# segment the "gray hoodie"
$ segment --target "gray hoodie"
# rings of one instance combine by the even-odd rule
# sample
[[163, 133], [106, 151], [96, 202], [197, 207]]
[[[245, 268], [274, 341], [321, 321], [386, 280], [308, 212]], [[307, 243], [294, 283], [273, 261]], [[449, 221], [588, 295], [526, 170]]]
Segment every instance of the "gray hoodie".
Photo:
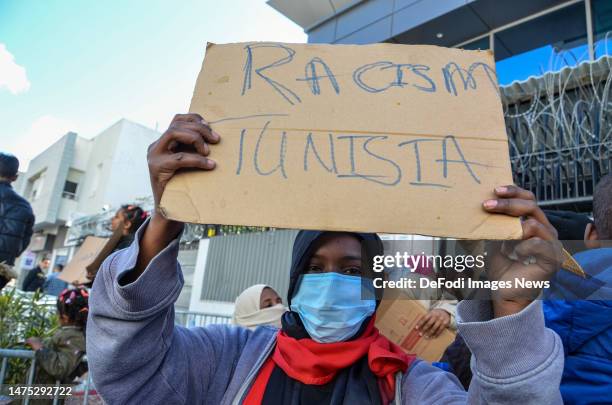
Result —
[[[87, 352], [90, 370], [96, 387], [107, 404], [228, 404], [241, 403], [261, 365], [274, 348], [276, 329], [262, 326], [253, 331], [236, 326], [212, 325], [203, 328], [187, 329], [174, 324], [174, 304], [183, 286], [183, 277], [178, 260], [178, 240], [174, 240], [152, 260], [143, 274], [133, 283], [123, 286], [117, 284], [120, 276], [134, 268], [140, 248], [136, 242], [127, 249], [117, 252], [106, 260], [96, 278], [90, 300], [90, 314], [87, 329]], [[406, 373], [396, 375], [395, 404], [562, 404], [559, 385], [563, 368], [563, 348], [559, 337], [544, 326], [541, 301], [535, 301], [520, 313], [492, 320], [491, 305], [486, 301], [463, 301], [457, 307], [457, 327], [473, 354], [471, 364], [474, 376], [468, 392], [464, 391], [458, 380], [454, 376], [423, 361], [414, 361]], [[137, 232], [135, 240], [139, 241], [146, 224]]]

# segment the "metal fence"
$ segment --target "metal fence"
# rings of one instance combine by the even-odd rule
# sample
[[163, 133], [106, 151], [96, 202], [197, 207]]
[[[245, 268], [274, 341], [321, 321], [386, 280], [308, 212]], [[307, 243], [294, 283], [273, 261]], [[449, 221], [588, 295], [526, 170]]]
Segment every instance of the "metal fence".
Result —
[[515, 181], [523, 187], [534, 192], [540, 205], [547, 206], [553, 205], [558, 206], [591, 201], [594, 189], [596, 185], [603, 175], [612, 172], [612, 141], [604, 144], [593, 144], [561, 149], [554, 151], [525, 154], [512, 157]]
[[539, 203], [545, 206], [589, 212], [594, 188], [602, 176], [612, 171], [612, 71], [612, 57], [602, 57], [595, 61], [582, 63], [575, 67], [553, 72], [522, 82], [516, 82], [500, 88], [502, 97], [513, 172], [515, 182], [535, 194]]
[[[10, 366], [9, 361], [12, 359], [30, 360], [26, 380], [21, 383], [26, 386], [31, 386], [34, 382], [37, 364], [34, 351], [28, 350], [6, 349], [0, 349], [0, 387], [4, 384]], [[229, 324], [231, 321], [231, 317], [222, 315], [179, 310], [175, 310], [175, 323], [187, 327], [200, 327], [212, 324]], [[88, 373], [83, 386], [83, 391], [73, 391], [75, 395], [71, 396], [71, 403], [80, 403], [85, 405], [89, 403], [93, 386], [90, 373]], [[53, 405], [60, 403], [60, 398], [56, 395], [53, 399]], [[27, 397], [21, 402], [25, 405], [29, 404], [31, 399]], [[11, 398], [0, 396], [0, 404]], [[74, 401], [82, 395], [82, 399]], [[57, 385], [61, 384], [59, 380], [55, 384]], [[85, 357], [83, 361], [88, 361]]]
[[[17, 359], [30, 360], [30, 364], [25, 382], [19, 385], [31, 386], [34, 382], [36, 371], [36, 361], [35, 352], [30, 350], [4, 349], [0, 349], [0, 357], [1, 361], [0, 372], [0, 386], [2, 386], [10, 367], [9, 363], [10, 359]], [[90, 373], [87, 373], [87, 377], [84, 384], [82, 394], [81, 392], [73, 391], [75, 395], [71, 399], [71, 404], [79, 403], [86, 405], [89, 403], [90, 395], [90, 389], [92, 386]], [[53, 405], [59, 404], [60, 402], [59, 391], [53, 398]], [[27, 405], [30, 403], [31, 399], [27, 394], [22, 401], [22, 404]], [[8, 397], [3, 397], [0, 393], [0, 403], [12, 399]], [[75, 402], [75, 398], [82, 396], [82, 400]], [[58, 379], [54, 385], [59, 386], [60, 382]], [[88, 360], [84, 357], [82, 361], [86, 362]], [[11, 401], [10, 404], [15, 403]]]
[[227, 324], [231, 323], [231, 317], [222, 315], [205, 313], [188, 311], [180, 310], [175, 310], [175, 324], [187, 327], [200, 327], [205, 326], [211, 324]]
[[[175, 309], [175, 324], [187, 327], [200, 327], [212, 324], [231, 324], [231, 316], [216, 314]], [[50, 304], [43, 304], [55, 307], [55, 303]]]

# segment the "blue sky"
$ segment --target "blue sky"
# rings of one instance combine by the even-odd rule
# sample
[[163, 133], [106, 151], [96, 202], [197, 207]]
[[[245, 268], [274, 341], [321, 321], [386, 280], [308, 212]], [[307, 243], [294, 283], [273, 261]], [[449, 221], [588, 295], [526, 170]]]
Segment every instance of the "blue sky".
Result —
[[94, 136], [123, 117], [162, 131], [175, 113], [187, 110], [207, 41], [220, 43], [259, 40], [270, 40], [286, 42], [306, 42], [306, 37], [301, 28], [267, 5], [264, 0], [128, 0], [89, 1], [85, 0], [0, 0], [0, 138], [0, 149], [14, 153], [25, 163], [71, 129], [85, 137]]
[[[589, 58], [587, 45], [580, 45], [569, 50], [565, 50], [560, 52], [555, 51], [552, 46], [548, 45], [543, 47], [537, 48], [496, 63], [496, 69], [498, 81], [501, 85], [505, 85], [517, 80], [524, 80], [531, 76], [539, 76], [550, 71], [558, 71], [567, 66], [573, 66]], [[597, 49], [603, 48], [599, 46]]]

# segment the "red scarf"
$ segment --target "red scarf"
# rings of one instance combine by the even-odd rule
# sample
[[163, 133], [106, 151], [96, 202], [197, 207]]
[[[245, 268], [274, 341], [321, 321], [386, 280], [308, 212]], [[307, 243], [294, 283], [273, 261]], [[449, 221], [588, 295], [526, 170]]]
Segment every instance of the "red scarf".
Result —
[[254, 383], [245, 400], [245, 405], [259, 405], [263, 398], [268, 381], [275, 365], [279, 367], [290, 377], [308, 385], [322, 385], [331, 381], [340, 370], [350, 366], [367, 354], [369, 367], [373, 374], [378, 377], [383, 403], [392, 402], [395, 392], [395, 374], [399, 371], [405, 372], [416, 356], [407, 355], [400, 347], [381, 335], [374, 325], [374, 316], [363, 333], [358, 339], [345, 342], [329, 343], [318, 343], [311, 339], [297, 339], [287, 336], [282, 330], [278, 331], [276, 346], [273, 354], [263, 365]]

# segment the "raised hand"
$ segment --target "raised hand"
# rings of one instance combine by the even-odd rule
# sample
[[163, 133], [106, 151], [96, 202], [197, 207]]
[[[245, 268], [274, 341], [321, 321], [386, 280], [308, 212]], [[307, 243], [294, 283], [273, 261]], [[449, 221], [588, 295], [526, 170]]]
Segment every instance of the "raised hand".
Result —
[[149, 262], [178, 235], [183, 227], [182, 223], [166, 219], [159, 211], [159, 204], [165, 188], [169, 181], [180, 170], [213, 170], [217, 163], [208, 157], [212, 153], [209, 144], [214, 144], [220, 141], [220, 136], [212, 130], [205, 120], [199, 114], [191, 113], [189, 114], [177, 114], [172, 121], [167, 131], [155, 142], [149, 146], [147, 157], [152, 188], [155, 204], [155, 211], [140, 241], [140, 249], [136, 266], [134, 270], [124, 277], [122, 282], [126, 284], [136, 280], [145, 269]]
[[495, 188], [496, 199], [488, 200], [483, 203], [483, 208], [490, 213], [497, 213], [521, 218], [523, 236], [521, 241], [492, 242], [488, 248], [487, 273], [490, 280], [497, 280], [512, 283], [512, 288], [501, 288], [492, 292], [494, 315], [498, 317], [516, 313], [520, 311], [539, 295], [541, 288], [531, 288], [517, 285], [516, 279], [520, 279], [527, 286], [532, 282], [541, 282], [550, 280], [559, 268], [563, 260], [562, 246], [557, 237], [557, 233], [535, 201], [535, 196], [531, 192], [513, 185]]
[[208, 143], [218, 143], [221, 137], [214, 132], [202, 117], [198, 114], [177, 114], [174, 118], [166, 132], [155, 142], [149, 146], [147, 157], [151, 182], [155, 203], [157, 208], [166, 185], [178, 170], [190, 169], [213, 170], [216, 162], [209, 158], [210, 150]]

